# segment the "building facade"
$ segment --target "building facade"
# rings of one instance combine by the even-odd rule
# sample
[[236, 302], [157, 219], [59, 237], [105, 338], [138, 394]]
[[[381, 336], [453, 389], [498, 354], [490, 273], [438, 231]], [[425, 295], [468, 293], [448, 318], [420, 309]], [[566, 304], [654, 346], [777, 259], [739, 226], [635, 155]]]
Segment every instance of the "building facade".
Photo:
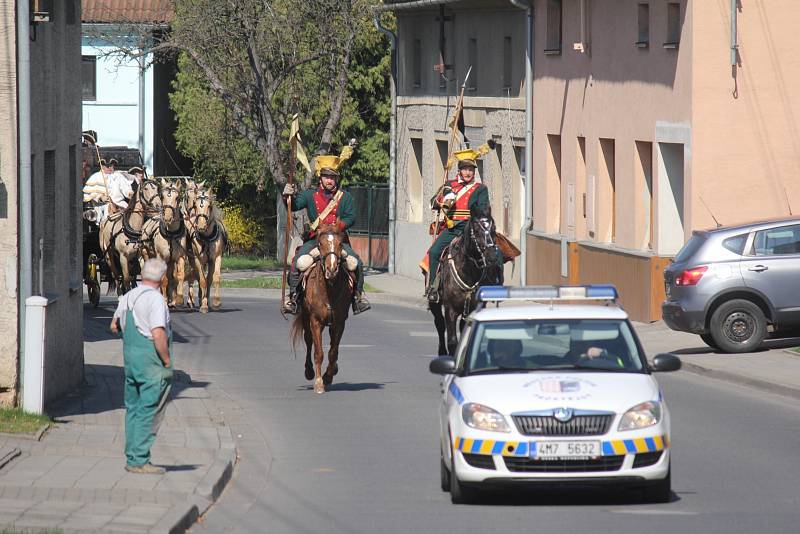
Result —
[[[468, 1], [442, 2], [427, 6], [403, 6], [403, 2], [391, 2], [397, 21], [397, 86], [395, 266], [397, 274], [418, 278], [422, 277], [418, 264], [431, 244], [428, 228], [434, 217], [428, 202], [444, 181], [444, 166], [447, 159], [450, 134], [448, 123], [467, 73], [472, 68], [465, 86], [464, 111], [465, 134], [473, 148], [493, 139], [498, 147], [479, 162], [478, 176], [489, 189], [493, 213], [498, 229], [516, 243], [520, 240], [524, 206], [524, 160], [525, 128], [524, 93], [526, 28], [524, 12], [507, 1], [490, 0], [481, 2]], [[507, 277], [511, 276], [511, 266], [507, 267]], [[450, 177], [457, 171], [453, 167]]]
[[527, 234], [527, 283], [615, 283], [620, 290], [623, 304], [635, 320], [658, 320], [663, 296], [663, 269], [696, 229], [785, 215], [800, 209], [800, 146], [796, 119], [800, 114], [800, 98], [788, 89], [800, 78], [800, 60], [791, 51], [792, 30], [800, 5], [790, 0], [761, 0], [730, 2], [647, 0], [535, 0], [534, 38], [532, 227]]
[[[14, 2], [4, 2], [0, 8], [0, 80], [0, 137], [0, 293], [0, 389], [4, 403], [14, 402], [19, 387], [22, 346], [21, 326], [25, 299], [30, 293], [47, 297], [45, 345], [45, 398], [50, 400], [79, 385], [83, 377], [81, 222], [81, 184], [79, 175], [81, 114], [80, 77], [80, 0], [65, 0], [52, 5], [52, 11], [31, 19], [30, 35], [18, 40], [17, 8]], [[19, 119], [18, 56], [20, 47], [26, 47], [30, 55], [30, 110], [31, 154], [18, 154]], [[31, 222], [32, 287], [20, 287], [21, 256], [19, 246], [21, 219], [29, 214]], [[29, 206], [20, 206], [20, 158], [30, 158], [32, 199]]]

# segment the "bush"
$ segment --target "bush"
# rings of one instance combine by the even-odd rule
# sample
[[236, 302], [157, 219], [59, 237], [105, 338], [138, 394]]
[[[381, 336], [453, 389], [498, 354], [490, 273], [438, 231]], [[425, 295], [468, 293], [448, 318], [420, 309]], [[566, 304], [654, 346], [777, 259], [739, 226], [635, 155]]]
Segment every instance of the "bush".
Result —
[[255, 218], [247, 216], [241, 206], [235, 205], [223, 205], [223, 209], [225, 225], [228, 231], [229, 247], [231, 252], [237, 254], [259, 254], [263, 245], [264, 232], [262, 226]]

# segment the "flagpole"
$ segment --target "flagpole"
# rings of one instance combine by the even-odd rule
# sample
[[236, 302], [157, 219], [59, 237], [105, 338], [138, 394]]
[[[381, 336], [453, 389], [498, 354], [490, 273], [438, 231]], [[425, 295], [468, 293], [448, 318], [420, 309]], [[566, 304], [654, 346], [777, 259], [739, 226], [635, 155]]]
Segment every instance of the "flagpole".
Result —
[[[443, 182], [437, 190], [434, 199], [439, 193], [447, 182], [456, 140], [457, 139], [458, 123], [463, 110], [463, 104], [464, 94], [468, 79], [472, 69], [471, 65], [465, 77], [456, 106], [456, 110], [453, 118], [450, 139], [448, 145], [448, 153], [447, 158], [444, 164], [443, 177]], [[439, 236], [439, 219], [443, 210], [439, 209], [436, 215], [433, 235], [432, 238], [432, 245]], [[432, 275], [429, 271], [428, 276]]]
[[[281, 307], [285, 301], [287, 278], [289, 243], [293, 217], [292, 216], [292, 197], [290, 194], [287, 199], [287, 218], [285, 230], [284, 243], [283, 268], [281, 302]], [[292, 135], [290, 139], [290, 163], [288, 173], [287, 184], [293, 184], [296, 164], [296, 157], [297, 137], [296, 132], [292, 129]]]

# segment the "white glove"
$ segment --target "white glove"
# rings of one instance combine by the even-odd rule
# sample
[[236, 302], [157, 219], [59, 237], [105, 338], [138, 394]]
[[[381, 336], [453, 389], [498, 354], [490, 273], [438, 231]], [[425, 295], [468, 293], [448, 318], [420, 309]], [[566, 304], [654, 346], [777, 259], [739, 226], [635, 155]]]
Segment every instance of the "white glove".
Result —
[[283, 193], [284, 196], [294, 196], [297, 192], [297, 187], [295, 184], [291, 183], [287, 183], [284, 188]]
[[443, 201], [446, 202], [451, 202], [455, 200], [456, 198], [456, 194], [452, 192], [450, 192], [443, 197]]

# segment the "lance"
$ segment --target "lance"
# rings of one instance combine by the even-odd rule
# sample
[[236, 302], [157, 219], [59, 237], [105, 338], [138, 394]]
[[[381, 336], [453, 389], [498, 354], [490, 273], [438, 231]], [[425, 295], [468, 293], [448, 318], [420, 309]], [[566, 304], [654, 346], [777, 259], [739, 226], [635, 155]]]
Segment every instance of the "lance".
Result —
[[[289, 242], [291, 231], [293, 217], [292, 216], [292, 195], [287, 197], [287, 218], [284, 237], [283, 271], [282, 282], [281, 305], [285, 302], [288, 264]], [[290, 142], [290, 160], [287, 183], [294, 184], [294, 177], [296, 164], [297, 132], [293, 127], [289, 129], [291, 133]], [[297, 117], [293, 117], [293, 125]]]
[[[444, 164], [443, 175], [443, 182], [436, 191], [434, 197], [434, 202], [446, 184], [452, 162], [452, 158], [455, 145], [457, 140], [458, 124], [461, 115], [463, 111], [463, 102], [465, 89], [473, 66], [470, 66], [461, 87], [459, 98], [456, 105], [455, 112], [452, 120], [451, 133], [448, 145], [448, 153], [447, 158]], [[432, 243], [437, 239], [439, 234], [440, 218], [442, 211], [441, 206], [436, 215]], [[428, 275], [430, 276], [433, 274], [429, 272]]]

